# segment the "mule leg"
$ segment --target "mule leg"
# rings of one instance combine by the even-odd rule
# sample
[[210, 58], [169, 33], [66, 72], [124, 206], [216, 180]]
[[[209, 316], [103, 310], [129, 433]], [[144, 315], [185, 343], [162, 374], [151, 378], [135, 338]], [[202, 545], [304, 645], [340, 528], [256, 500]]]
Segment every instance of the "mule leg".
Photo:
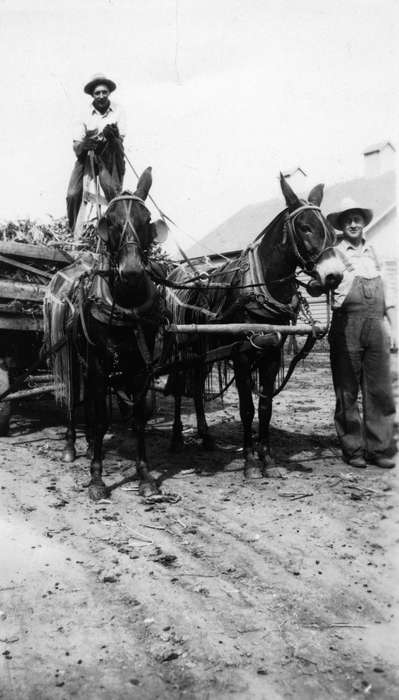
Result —
[[272, 407], [274, 384], [280, 365], [280, 349], [276, 348], [266, 354], [262, 359], [259, 365], [260, 392], [258, 412], [259, 410], [259, 434], [258, 455], [264, 466], [264, 476], [269, 477], [277, 476], [281, 477], [282, 473], [277, 467], [270, 449], [270, 436], [269, 432], [272, 413]]
[[92, 500], [98, 500], [107, 496], [108, 494], [107, 488], [102, 478], [103, 465], [102, 464], [103, 440], [105, 434], [108, 427], [108, 414], [106, 396], [106, 390], [107, 388], [104, 374], [97, 358], [93, 363], [95, 371], [90, 371], [88, 379], [88, 392], [93, 392], [94, 402], [94, 410], [92, 416], [94, 423], [90, 428], [93, 439], [93, 455], [90, 466], [90, 470], [91, 478], [89, 486], [89, 495]]
[[234, 359], [235, 380], [239, 397], [239, 409], [243, 429], [244, 467], [244, 477], [252, 479], [261, 478], [263, 474], [255, 455], [252, 434], [252, 426], [254, 415], [254, 406], [252, 396], [250, 359], [245, 355], [242, 355]]
[[65, 436], [65, 443], [63, 452], [61, 458], [63, 462], [72, 463], [76, 458], [76, 450], [75, 446], [76, 438], [76, 406], [79, 399], [80, 380], [79, 369], [75, 353], [71, 349], [71, 373], [70, 384], [71, 400], [70, 407], [67, 412], [67, 428]]
[[150, 474], [147, 460], [146, 449], [146, 424], [147, 420], [146, 409], [146, 396], [144, 395], [138, 402], [133, 411], [134, 419], [136, 427], [137, 453], [137, 472], [139, 479], [139, 492], [141, 496], [147, 497], [153, 495], [158, 494], [159, 490], [156, 485], [154, 478]]
[[94, 402], [90, 394], [88, 387], [88, 383], [86, 380], [85, 385], [84, 412], [85, 414], [85, 434], [87, 446], [86, 453], [86, 457], [92, 460], [94, 452], [94, 446], [93, 427], [95, 423], [95, 413]]
[[62, 455], [62, 461], [67, 463], [71, 463], [75, 461], [76, 457], [76, 450], [75, 446], [76, 436], [75, 408], [73, 405], [68, 412], [67, 423], [67, 428], [65, 436], [65, 444], [64, 449]]
[[182, 448], [184, 444], [182, 430], [183, 432], [183, 425], [181, 419], [181, 407], [182, 397], [178, 394], [174, 394], [174, 421], [172, 431], [172, 436], [170, 445], [169, 449], [173, 452], [177, 452]]
[[195, 380], [194, 393], [194, 402], [196, 414], [198, 436], [202, 439], [202, 444], [205, 449], [211, 451], [215, 449], [215, 440], [209, 429], [206, 419], [204, 404], [204, 389], [205, 379], [201, 375], [196, 382]]

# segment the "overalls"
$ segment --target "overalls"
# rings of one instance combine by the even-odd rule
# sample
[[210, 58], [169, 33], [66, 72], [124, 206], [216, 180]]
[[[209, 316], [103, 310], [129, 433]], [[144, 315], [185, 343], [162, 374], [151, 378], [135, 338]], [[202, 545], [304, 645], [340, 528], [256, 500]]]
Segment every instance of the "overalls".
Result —
[[[356, 276], [341, 308], [334, 310], [331, 328], [329, 335], [331, 367], [336, 398], [335, 425], [345, 460], [357, 457], [377, 457], [383, 455], [392, 443], [394, 414], [395, 410], [390, 372], [390, 347], [389, 338], [384, 319], [385, 304], [382, 278], [378, 276], [371, 279]], [[362, 421], [357, 400], [360, 386], [362, 394], [363, 417]]]

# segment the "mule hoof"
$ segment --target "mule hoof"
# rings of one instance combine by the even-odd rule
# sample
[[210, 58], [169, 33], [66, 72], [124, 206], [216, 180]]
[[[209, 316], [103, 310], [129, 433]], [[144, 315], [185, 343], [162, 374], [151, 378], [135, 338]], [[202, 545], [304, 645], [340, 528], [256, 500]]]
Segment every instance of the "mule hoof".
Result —
[[67, 463], [71, 463], [75, 461], [76, 457], [76, 451], [74, 447], [66, 447], [63, 452], [62, 455], [62, 461]]
[[97, 501], [103, 498], [107, 498], [109, 494], [108, 490], [106, 486], [103, 482], [97, 482], [95, 483], [91, 483], [88, 490], [89, 492], [89, 498], [94, 501]]
[[159, 490], [156, 485], [155, 482], [150, 481], [144, 481], [146, 482], [141, 482], [139, 488], [139, 495], [145, 498], [151, 497], [152, 496], [160, 494]]
[[263, 476], [266, 478], [274, 478], [287, 479], [287, 476], [285, 472], [281, 469], [275, 466], [266, 467], [268, 466], [266, 466], [263, 471]]
[[263, 473], [261, 468], [257, 465], [251, 464], [244, 468], [244, 478], [252, 480], [256, 479], [260, 479], [263, 477]]

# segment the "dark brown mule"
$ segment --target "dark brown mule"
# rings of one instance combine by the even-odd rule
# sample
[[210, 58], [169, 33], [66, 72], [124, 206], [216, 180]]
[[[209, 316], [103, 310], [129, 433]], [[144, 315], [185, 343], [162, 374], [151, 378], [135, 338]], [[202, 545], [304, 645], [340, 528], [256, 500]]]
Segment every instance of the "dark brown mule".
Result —
[[[310, 192], [307, 202], [299, 199], [281, 175], [281, 186], [287, 206], [242, 254], [239, 260], [230, 261], [210, 274], [210, 278], [199, 287], [197, 282], [187, 282], [194, 274], [186, 266], [180, 267], [170, 276], [169, 281], [176, 288], [166, 294], [175, 323], [245, 323], [249, 322], [286, 324], [295, 319], [298, 308], [297, 284], [294, 272], [300, 266], [326, 290], [333, 288], [342, 280], [343, 267], [333, 248], [335, 237], [333, 230], [321, 214], [320, 207], [324, 186], [318, 185]], [[231, 349], [229, 359], [233, 361], [236, 384], [239, 396], [239, 408], [243, 429], [243, 440], [246, 477], [259, 477], [275, 465], [270, 453], [269, 432], [275, 379], [281, 364], [282, 340], [277, 346], [260, 349], [251, 346], [244, 351]], [[172, 440], [172, 450], [182, 444], [182, 425], [180, 416], [181, 394], [194, 396], [198, 433], [205, 447], [211, 448], [214, 442], [207, 425], [204, 409], [204, 384], [209, 367], [204, 367], [203, 355], [216, 346], [231, 346], [231, 336], [221, 335], [216, 338], [212, 334], [182, 345], [182, 357], [200, 357], [190, 373], [190, 392], [187, 391], [187, 372], [173, 373], [168, 384], [169, 392], [175, 395], [175, 416]], [[262, 470], [255, 456], [252, 429], [254, 410], [252, 394], [252, 373], [256, 369], [258, 373], [260, 393], [259, 404], [259, 428], [258, 455], [263, 464]]]
[[60, 386], [59, 395], [67, 409], [68, 423], [63, 460], [70, 462], [75, 459], [76, 419], [76, 406], [79, 402], [82, 385], [86, 419], [86, 433], [91, 459], [90, 496], [95, 500], [108, 493], [102, 478], [102, 457], [103, 439], [108, 426], [107, 398], [111, 385], [131, 402], [137, 437], [137, 450], [136, 461], [141, 493], [146, 496], [157, 491], [149, 472], [146, 455], [145, 428], [148, 415], [146, 397], [149, 387], [155, 336], [163, 319], [159, 294], [145, 268], [152, 243], [157, 239], [157, 222], [150, 224], [150, 213], [144, 203], [152, 182], [151, 171], [149, 167], [140, 178], [135, 193], [124, 193], [110, 202], [106, 214], [99, 222], [98, 233], [102, 240], [102, 251], [99, 262], [83, 278], [79, 277], [67, 295], [68, 304], [59, 292], [62, 282], [57, 275], [53, 278], [45, 303], [45, 318], [48, 342], [56, 342], [69, 327], [67, 347], [55, 357], [54, 370]]

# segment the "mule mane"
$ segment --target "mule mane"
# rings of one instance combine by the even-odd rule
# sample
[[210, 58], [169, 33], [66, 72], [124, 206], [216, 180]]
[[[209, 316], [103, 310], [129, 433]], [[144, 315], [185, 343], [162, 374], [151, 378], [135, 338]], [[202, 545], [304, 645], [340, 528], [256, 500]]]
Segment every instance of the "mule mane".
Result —
[[252, 246], [262, 239], [267, 234], [276, 227], [281, 225], [281, 220], [286, 218], [288, 212], [287, 208], [278, 213], [275, 217], [254, 239], [251, 243], [249, 243], [244, 251]]

